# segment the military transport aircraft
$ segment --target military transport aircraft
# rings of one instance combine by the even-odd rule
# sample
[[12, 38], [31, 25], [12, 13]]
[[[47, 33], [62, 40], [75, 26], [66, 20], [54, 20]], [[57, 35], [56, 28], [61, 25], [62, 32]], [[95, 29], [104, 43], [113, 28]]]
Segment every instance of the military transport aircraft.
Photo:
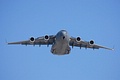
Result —
[[38, 46], [43, 45], [48, 45], [46, 46], [52, 45], [51, 49], [51, 53], [58, 55], [60, 55], [69, 54], [71, 50], [70, 46], [72, 46], [72, 49], [74, 46], [79, 47], [80, 47], [81, 50], [81, 47], [85, 47], [87, 50], [87, 48], [96, 49], [102, 48], [110, 50], [114, 50], [110, 48], [109, 48], [94, 44], [94, 41], [93, 40], [89, 41], [80, 40], [82, 39], [79, 37], [74, 38], [76, 37], [70, 37], [67, 31], [66, 30], [62, 30], [60, 31], [55, 35], [47, 35], [40, 37], [36, 38], [32, 37], [28, 40], [16, 42], [11, 42], [7, 44], [14, 44], [29, 45], [40, 45]]

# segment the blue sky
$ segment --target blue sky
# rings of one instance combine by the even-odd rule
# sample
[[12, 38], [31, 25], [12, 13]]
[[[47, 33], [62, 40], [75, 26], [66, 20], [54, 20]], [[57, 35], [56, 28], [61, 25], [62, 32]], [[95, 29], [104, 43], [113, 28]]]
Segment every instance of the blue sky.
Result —
[[[120, 41], [120, 1], [118, 0], [0, 0], [0, 41], [0, 80], [89, 80], [120, 80], [120, 47], [119, 49]], [[37, 37], [42, 36], [48, 34], [55, 34], [62, 29], [66, 29], [70, 35], [75, 37], [80, 36], [84, 40], [88, 41], [92, 39], [98, 44], [112, 48], [114, 45], [115, 51], [103, 50], [105, 49], [95, 50], [89, 49], [85, 50], [84, 48], [81, 49], [74, 47], [69, 55], [61, 56], [56, 56], [50, 53], [51, 46], [48, 47], [44, 46], [39, 47], [37, 46], [33, 47], [33, 46], [11, 45], [6, 45], [6, 39], [9, 43], [13, 41], [28, 40], [32, 36]]]

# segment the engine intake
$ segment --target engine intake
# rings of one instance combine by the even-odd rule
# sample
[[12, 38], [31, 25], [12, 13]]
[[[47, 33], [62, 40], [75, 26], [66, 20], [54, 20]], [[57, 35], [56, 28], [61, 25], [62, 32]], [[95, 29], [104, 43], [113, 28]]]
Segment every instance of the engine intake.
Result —
[[79, 37], [77, 37], [76, 40], [78, 42], [82, 39]]
[[94, 41], [92, 40], [88, 43], [93, 44], [94, 44]]
[[35, 40], [34, 37], [31, 37], [30, 40], [32, 42], [36, 41]]
[[45, 35], [44, 38], [45, 40], [49, 40], [49, 36], [47, 35]]

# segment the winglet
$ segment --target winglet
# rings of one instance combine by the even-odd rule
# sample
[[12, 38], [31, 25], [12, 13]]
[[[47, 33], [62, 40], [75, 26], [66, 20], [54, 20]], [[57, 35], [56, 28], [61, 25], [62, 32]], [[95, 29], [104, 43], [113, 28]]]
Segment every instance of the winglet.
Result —
[[8, 44], [7, 40], [5, 39], [6, 44]]
[[113, 51], [114, 49], [114, 45], [112, 49]]
[[7, 42], [6, 38], [5, 41], [5, 43], [8, 45], [12, 43]]

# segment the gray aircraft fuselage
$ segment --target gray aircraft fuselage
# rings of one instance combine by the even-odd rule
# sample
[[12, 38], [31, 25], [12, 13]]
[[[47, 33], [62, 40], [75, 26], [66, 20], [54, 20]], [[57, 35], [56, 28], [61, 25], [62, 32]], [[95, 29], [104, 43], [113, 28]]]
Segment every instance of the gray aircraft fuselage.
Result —
[[53, 45], [52, 44], [51, 52], [54, 54], [60, 55], [69, 54], [71, 49], [70, 50], [69, 43], [70, 37], [67, 31], [66, 30], [63, 30], [59, 31], [56, 35], [55, 41]]

